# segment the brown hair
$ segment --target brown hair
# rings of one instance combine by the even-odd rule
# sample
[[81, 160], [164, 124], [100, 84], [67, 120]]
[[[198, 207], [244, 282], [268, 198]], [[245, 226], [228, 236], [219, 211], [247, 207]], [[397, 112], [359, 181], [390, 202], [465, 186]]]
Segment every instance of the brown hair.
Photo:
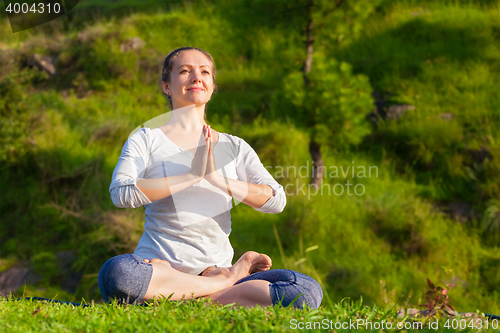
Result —
[[[163, 63], [162, 74], [160, 83], [160, 87], [163, 82], [170, 82], [170, 78], [174, 63], [176, 59], [183, 51], [192, 50], [196, 50], [204, 54], [210, 61], [212, 65], [212, 77], [214, 84], [214, 89], [213, 93], [217, 93], [217, 85], [215, 84], [216, 70], [214, 61], [211, 55], [207, 52], [198, 48], [192, 47], [181, 47], [171, 52], [165, 59]], [[169, 101], [172, 109], [173, 107], [171, 96], [169, 96], [164, 93]]]

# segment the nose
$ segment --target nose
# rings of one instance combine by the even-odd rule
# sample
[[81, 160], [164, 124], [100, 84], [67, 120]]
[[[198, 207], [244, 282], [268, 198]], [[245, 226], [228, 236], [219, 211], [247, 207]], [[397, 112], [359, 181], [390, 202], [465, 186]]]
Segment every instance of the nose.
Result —
[[202, 76], [201, 71], [197, 70], [194, 70], [192, 71], [193, 75], [192, 82], [201, 82], [202, 80], [201, 81]]

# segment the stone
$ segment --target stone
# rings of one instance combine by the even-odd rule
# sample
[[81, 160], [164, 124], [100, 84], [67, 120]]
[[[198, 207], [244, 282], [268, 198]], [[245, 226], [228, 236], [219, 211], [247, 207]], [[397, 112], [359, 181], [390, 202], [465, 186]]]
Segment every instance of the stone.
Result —
[[[453, 202], [443, 201], [434, 203], [436, 210], [447, 215], [453, 220], [460, 223], [465, 223], [470, 221], [479, 217], [479, 213], [468, 203], [459, 199], [458, 201], [451, 201]], [[460, 281], [447, 281], [451, 283], [456, 284]]]
[[395, 119], [399, 120], [402, 116], [405, 113], [410, 110], [414, 110], [416, 106], [412, 105], [406, 104], [399, 105], [395, 104], [396, 105], [392, 105], [388, 108], [387, 115], [387, 119]]
[[[16, 263], [15, 266], [1, 273], [0, 274], [0, 296], [7, 296], [24, 285], [37, 285], [44, 276], [35, 273], [34, 269], [30, 266], [28, 261]], [[77, 258], [77, 250], [70, 250], [57, 252], [56, 251], [55, 256], [57, 259], [57, 268], [61, 275], [60, 286], [62, 290], [72, 293], [76, 292], [83, 276], [81, 272], [77, 271], [72, 267]]]
[[[412, 308], [408, 308], [406, 312], [404, 308], [398, 311], [397, 312], [397, 316], [401, 318], [403, 318], [407, 315], [408, 318], [417, 318], [426, 317], [430, 314], [430, 310], [420, 310]], [[463, 318], [477, 318], [481, 317], [476, 313], [472, 312], [455, 312], [454, 314], [450, 313], [447, 313], [447, 316], [452, 317], [456, 315], [457, 316]]]
[[137, 50], [143, 47], [146, 44], [138, 37], [134, 37], [125, 42], [120, 45], [120, 50], [123, 52], [128, 52], [132, 50]]
[[88, 42], [90, 38], [88, 33], [84, 31], [77, 33], [77, 38], [78, 42], [82, 44]]
[[440, 119], [447, 121], [451, 121], [454, 117], [454, 114], [452, 113], [442, 113], [439, 115]]
[[21, 287], [26, 284], [34, 284], [38, 282], [41, 278], [41, 276], [35, 274], [33, 270], [25, 265], [21, 264], [21, 265], [13, 267], [1, 273], [0, 274], [0, 296], [8, 296], [12, 292], [13, 292]]
[[488, 149], [484, 147], [482, 147], [478, 150], [472, 149], [468, 149], [466, 152], [471, 155], [473, 162], [478, 163], [476, 164], [481, 164], [487, 159], [493, 159], [493, 157]]
[[35, 54], [29, 58], [28, 61], [28, 66], [32, 67], [36, 67], [40, 70], [47, 72], [51, 77], [55, 77], [57, 75], [57, 71], [55, 66], [55, 62], [56, 58], [55, 57], [47, 56], [43, 56], [39, 54]]
[[397, 316], [401, 318], [403, 318], [406, 316], [408, 316], [408, 318], [413, 318], [426, 317], [429, 313], [431, 311], [427, 310], [420, 310], [412, 308], [407, 308], [409, 309], [402, 309], [398, 311], [397, 312]]
[[449, 213], [451, 218], [461, 223], [469, 222], [470, 221], [478, 216], [477, 212], [473, 209], [471, 205], [464, 201], [457, 201], [455, 202], [451, 202], [449, 205]]

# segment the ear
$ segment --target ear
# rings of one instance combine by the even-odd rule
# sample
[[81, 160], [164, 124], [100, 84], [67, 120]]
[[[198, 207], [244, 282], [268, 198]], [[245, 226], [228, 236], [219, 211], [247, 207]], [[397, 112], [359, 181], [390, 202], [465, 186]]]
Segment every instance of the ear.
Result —
[[164, 82], [161, 83], [161, 86], [164, 93], [167, 94], [171, 93], [168, 83], [164, 81]]

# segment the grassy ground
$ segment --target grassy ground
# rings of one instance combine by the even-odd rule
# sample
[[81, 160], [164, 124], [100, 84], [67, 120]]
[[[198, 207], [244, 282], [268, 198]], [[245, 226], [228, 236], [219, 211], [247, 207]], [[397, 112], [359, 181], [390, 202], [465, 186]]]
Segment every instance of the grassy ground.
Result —
[[[326, 147], [323, 151], [328, 172], [324, 180], [324, 193], [312, 193], [307, 186], [311, 163], [308, 151], [309, 131], [273, 108], [272, 101], [288, 72], [300, 69], [304, 56], [302, 29], [289, 24], [290, 17], [274, 20], [243, 2], [204, 2], [203, 7], [176, 3], [141, 10], [137, 2], [86, 1], [74, 15], [13, 35], [4, 15], [0, 25], [1, 74], [1, 188], [10, 189], [2, 192], [0, 236], [0, 272], [25, 259], [45, 277], [35, 286], [27, 286], [26, 295], [74, 301], [100, 299], [96, 285], [98, 268], [111, 256], [132, 251], [142, 233], [143, 209], [121, 210], [112, 206], [108, 192], [109, 180], [123, 144], [134, 128], [169, 110], [158, 86], [161, 60], [171, 49], [190, 44], [210, 51], [217, 62], [219, 91], [208, 107], [208, 120], [216, 130], [238, 135], [250, 143], [279, 182], [288, 189], [288, 205], [280, 215], [261, 214], [241, 204], [232, 211], [233, 230], [231, 237], [237, 256], [250, 249], [267, 253], [274, 259], [274, 268], [289, 268], [311, 275], [322, 282], [326, 295], [322, 315], [348, 319], [344, 305], [338, 305], [343, 298], [364, 299], [365, 304], [378, 307], [377, 314], [424, 303], [427, 277], [439, 284], [455, 284], [449, 294], [455, 310], [500, 313], [499, 273], [500, 187], [500, 86], [499, 1], [383, 1], [366, 21], [363, 31], [355, 38], [322, 44], [325, 55], [352, 64], [354, 73], [368, 76], [372, 89], [391, 94], [387, 102], [416, 105], [398, 121], [383, 122], [357, 146]], [[57, 286], [67, 277], [59, 270], [55, 252], [73, 250], [78, 254], [71, 268], [84, 274], [76, 293], [64, 292]], [[468, 201], [480, 215], [461, 225], [436, 207], [458, 200]], [[33, 53], [56, 56], [59, 76], [51, 80], [35, 69], [23, 68]], [[2, 308], [36, 321], [45, 316], [32, 315], [39, 303], [2, 303]], [[363, 195], [331, 194], [335, 186], [347, 186], [347, 182], [363, 185]], [[143, 49], [122, 54], [120, 44], [137, 35], [146, 43]], [[348, 168], [375, 168], [373, 174], [362, 177], [340, 171]], [[479, 163], [470, 156], [483, 146], [492, 156]], [[100, 307], [71, 311], [137, 311], [133, 308]], [[184, 318], [202, 315], [188, 312], [189, 305], [181, 313]], [[452, 121], [440, 119], [441, 113], [454, 113]], [[84, 322], [101, 330], [99, 320]], [[160, 305], [168, 312], [175, 311], [175, 305]], [[278, 331], [287, 320], [276, 319]], [[204, 305], [212, 314], [221, 311]], [[228, 316], [236, 315], [236, 310], [227, 310]]]
[[343, 332], [361, 330], [371, 332], [391, 331], [412, 332], [447, 332], [451, 330], [463, 332], [483, 332], [499, 323], [479, 316], [472, 321], [459, 318], [452, 319], [444, 318], [421, 319], [417, 320], [404, 317], [397, 317], [392, 309], [383, 309], [364, 305], [360, 302], [343, 301], [330, 309], [321, 308], [314, 311], [306, 311], [276, 307], [247, 309], [215, 306], [204, 300], [169, 302], [158, 302], [145, 307], [93, 304], [88, 307], [80, 307], [29, 300], [9, 301], [0, 298], [0, 323], [6, 332], [140, 332], [163, 331], [212, 332], [279, 332], [296, 330]]

